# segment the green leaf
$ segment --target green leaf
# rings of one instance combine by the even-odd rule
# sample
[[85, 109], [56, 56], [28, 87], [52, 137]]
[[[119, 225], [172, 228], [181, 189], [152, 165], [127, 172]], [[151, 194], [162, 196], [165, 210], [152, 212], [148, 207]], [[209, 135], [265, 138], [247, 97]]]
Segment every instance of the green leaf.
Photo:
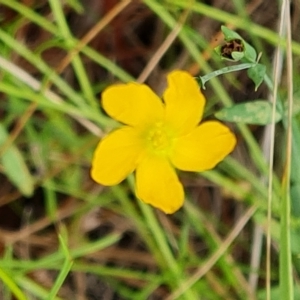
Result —
[[[259, 125], [264, 125], [272, 123], [272, 108], [271, 103], [265, 100], [254, 100], [256, 101], [247, 102], [240, 104], [235, 105], [227, 108], [224, 108], [215, 114], [216, 118], [220, 119], [220, 120], [238, 123], [254, 124]], [[276, 111], [275, 122], [278, 122], [281, 118], [281, 114]]]
[[300, 196], [300, 158], [299, 154], [300, 140], [300, 125], [297, 119], [295, 117], [292, 122], [292, 155], [291, 182], [290, 192], [291, 200], [291, 215], [296, 218], [300, 219], [300, 200], [299, 202]]
[[266, 66], [261, 64], [257, 64], [251, 68], [250, 67], [247, 71], [247, 73], [250, 79], [254, 82], [255, 86], [255, 92], [263, 81], [266, 71]]
[[242, 39], [242, 38], [239, 34], [223, 25], [222, 24], [221, 29], [224, 35], [224, 39], [227, 41], [235, 39]]
[[16, 299], [21, 300], [26, 300], [26, 295], [21, 290], [16, 283], [12, 274], [8, 274], [4, 269], [0, 268], [0, 277], [1, 281], [5, 284], [14, 295]]
[[[280, 290], [279, 286], [272, 286], [271, 289], [271, 298], [269, 299], [283, 299], [280, 295]], [[259, 300], [263, 300], [267, 299], [267, 296], [266, 291], [267, 290], [263, 289], [259, 291], [258, 290], [258, 295], [257, 299]], [[299, 300], [300, 298], [300, 287], [296, 285], [295, 287], [294, 294], [294, 298], [295, 300]]]
[[245, 52], [244, 61], [247, 62], [256, 62], [257, 57], [257, 53], [255, 49], [249, 44], [245, 41], [243, 39], [245, 48], [244, 54]]
[[67, 0], [66, 2], [78, 13], [83, 13], [84, 11], [84, 9], [81, 3], [78, 2], [80, 1], [74, 0]]
[[231, 55], [234, 61], [238, 61], [242, 59], [244, 56], [245, 55], [244, 52], [240, 52], [234, 51], [231, 53]]
[[[297, 218], [300, 219], [300, 200], [299, 202], [300, 196], [300, 183], [298, 182], [294, 183], [292, 183], [291, 188], [291, 214]], [[300, 247], [300, 242], [299, 245]], [[300, 236], [299, 237], [300, 239]]]
[[[10, 145], [7, 149], [4, 149], [4, 152], [0, 158], [0, 162], [3, 168], [4, 173], [13, 184], [19, 189], [22, 194], [26, 196], [32, 196], [34, 189], [33, 179], [19, 150], [14, 145]], [[9, 136], [4, 126], [0, 122], [0, 147], [4, 145]]]

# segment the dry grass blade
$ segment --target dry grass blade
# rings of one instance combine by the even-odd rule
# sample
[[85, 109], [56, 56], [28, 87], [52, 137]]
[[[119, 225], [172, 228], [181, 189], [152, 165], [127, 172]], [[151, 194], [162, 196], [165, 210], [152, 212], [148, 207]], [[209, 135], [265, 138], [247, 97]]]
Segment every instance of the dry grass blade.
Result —
[[[13, 63], [4, 58], [0, 56], [0, 67], [14, 76], [31, 88], [35, 91], [42, 91], [46, 98], [50, 101], [58, 105], [59, 105], [65, 101], [62, 98], [52, 91], [48, 89], [43, 90], [43, 85], [37, 80], [28, 73]], [[93, 123], [86, 119], [77, 115], [70, 113], [69, 115], [71, 116], [83, 126], [96, 136], [101, 136], [102, 132], [100, 128]]]
[[[255, 206], [251, 206], [246, 212], [239, 220], [233, 229], [228, 235], [223, 242], [217, 251], [213, 253], [209, 259], [184, 283], [182, 284], [181, 288], [177, 290], [168, 297], [167, 296], [166, 300], [175, 300], [187, 290], [208, 272], [218, 260], [224, 254], [235, 239], [240, 233], [244, 227], [253, 215], [258, 208]], [[255, 299], [254, 297], [249, 299]]]
[[[151, 73], [158, 63], [163, 56], [172, 44], [180, 32], [188, 15], [190, 9], [186, 9], [183, 13], [179, 19], [179, 21], [174, 28], [169, 34], [165, 40], [156, 52], [152, 57], [139, 76], [137, 80], [137, 82], [141, 83], [145, 81]], [[191, 6], [193, 2], [191, 0], [189, 6]]]
[[[269, 132], [270, 136], [269, 151], [269, 161], [268, 184], [268, 204], [267, 223], [268, 225], [267, 230], [266, 253], [266, 290], [267, 294], [266, 298], [271, 300], [271, 233], [272, 209], [273, 187], [273, 164], [274, 160], [275, 138], [275, 127], [276, 103], [278, 95], [278, 90], [280, 82], [282, 66], [283, 57], [283, 53], [281, 43], [279, 43], [275, 53], [274, 65], [273, 82], [272, 107], [272, 122], [270, 126]], [[286, 23], [284, 9], [284, 0], [281, 7], [281, 12], [280, 16], [279, 25], [278, 35], [280, 42], [285, 34], [285, 29]]]
[[133, 1], [131, 0], [123, 0], [112, 8], [98, 23], [91, 28], [74, 48], [67, 55], [61, 62], [59, 66], [57, 68], [57, 74], [62, 73], [65, 68], [70, 64], [72, 60], [80, 51], [86, 45], [95, 38], [96, 35], [102, 30], [119, 14]]

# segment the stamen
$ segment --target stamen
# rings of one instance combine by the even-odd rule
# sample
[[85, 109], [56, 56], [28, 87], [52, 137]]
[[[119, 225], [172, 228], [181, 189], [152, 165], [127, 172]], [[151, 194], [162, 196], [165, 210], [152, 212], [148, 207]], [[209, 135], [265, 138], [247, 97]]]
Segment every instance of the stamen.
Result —
[[168, 153], [172, 145], [172, 135], [163, 122], [157, 122], [151, 128], [148, 132], [147, 137], [147, 143], [150, 149], [156, 153], [157, 154], [163, 154], [163, 155]]

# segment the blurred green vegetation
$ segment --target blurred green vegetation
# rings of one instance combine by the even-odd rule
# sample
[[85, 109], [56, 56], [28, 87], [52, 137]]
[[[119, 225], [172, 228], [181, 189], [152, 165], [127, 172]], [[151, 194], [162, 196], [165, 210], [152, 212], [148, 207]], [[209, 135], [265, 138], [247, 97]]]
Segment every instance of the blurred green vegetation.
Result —
[[[166, 74], [173, 69], [185, 69], [196, 77], [229, 65], [220, 59], [213, 49], [222, 43], [221, 25], [225, 24], [237, 32], [262, 55], [261, 61], [267, 68], [267, 73], [272, 79], [273, 69], [273, 55], [279, 41], [278, 28], [281, 10], [280, 1], [186, 1], [180, 0], [108, 1], [91, 1], [68, 0], [30, 1], [0, 0], [0, 268], [0, 298], [4, 300], [15, 299], [128, 299], [132, 300], [179, 299], [266, 299], [266, 281], [270, 283], [272, 299], [280, 299], [279, 254], [281, 247], [287, 249], [293, 263], [293, 279], [286, 270], [286, 276], [295, 286], [294, 299], [300, 299], [299, 276], [300, 233], [299, 210], [300, 164], [298, 150], [300, 146], [298, 70], [300, 50], [299, 21], [299, 5], [294, 2], [292, 12], [294, 80], [295, 86], [293, 124], [293, 141], [290, 188], [291, 207], [290, 228], [283, 227], [280, 221], [283, 201], [281, 183], [285, 166], [287, 124], [284, 120], [276, 125], [272, 211], [268, 205], [268, 170], [267, 147], [270, 143], [270, 136], [264, 135], [265, 127], [230, 124], [239, 141], [235, 152], [213, 170], [198, 174], [179, 173], [188, 193], [184, 207], [174, 215], [165, 215], [134, 198], [132, 177], [117, 186], [108, 188], [94, 183], [89, 176], [92, 154], [100, 138], [118, 125], [106, 116], [100, 105], [101, 92], [106, 87], [115, 82], [137, 80], [146, 67], [152, 70], [144, 79], [158, 94], [162, 93]], [[256, 92], [254, 85], [243, 71], [215, 78], [207, 83], [205, 93], [207, 99], [206, 118], [213, 118], [213, 113], [232, 104], [259, 99], [268, 99], [272, 92], [264, 82]], [[287, 49], [284, 44], [282, 78], [278, 96], [285, 108], [288, 90], [284, 57]], [[271, 274], [266, 275], [266, 239], [268, 224], [271, 229]], [[165, 50], [160, 47], [172, 33], [179, 21], [183, 27]], [[291, 233], [291, 248], [281, 243], [280, 232]], [[151, 59], [156, 56], [161, 57], [155, 62]], [[272, 217], [268, 221], [268, 209]]]

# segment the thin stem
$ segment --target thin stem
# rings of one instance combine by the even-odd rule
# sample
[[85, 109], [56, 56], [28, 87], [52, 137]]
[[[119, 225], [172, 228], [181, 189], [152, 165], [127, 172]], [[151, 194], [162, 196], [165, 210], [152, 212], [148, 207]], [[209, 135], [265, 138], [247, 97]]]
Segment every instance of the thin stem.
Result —
[[220, 75], [233, 72], [251, 68], [255, 66], [257, 64], [255, 63], [245, 63], [237, 65], [236, 65], [223, 68], [212, 72], [204, 76], [200, 76], [198, 77], [200, 81], [202, 88], [205, 89], [205, 83], [211, 79]]

